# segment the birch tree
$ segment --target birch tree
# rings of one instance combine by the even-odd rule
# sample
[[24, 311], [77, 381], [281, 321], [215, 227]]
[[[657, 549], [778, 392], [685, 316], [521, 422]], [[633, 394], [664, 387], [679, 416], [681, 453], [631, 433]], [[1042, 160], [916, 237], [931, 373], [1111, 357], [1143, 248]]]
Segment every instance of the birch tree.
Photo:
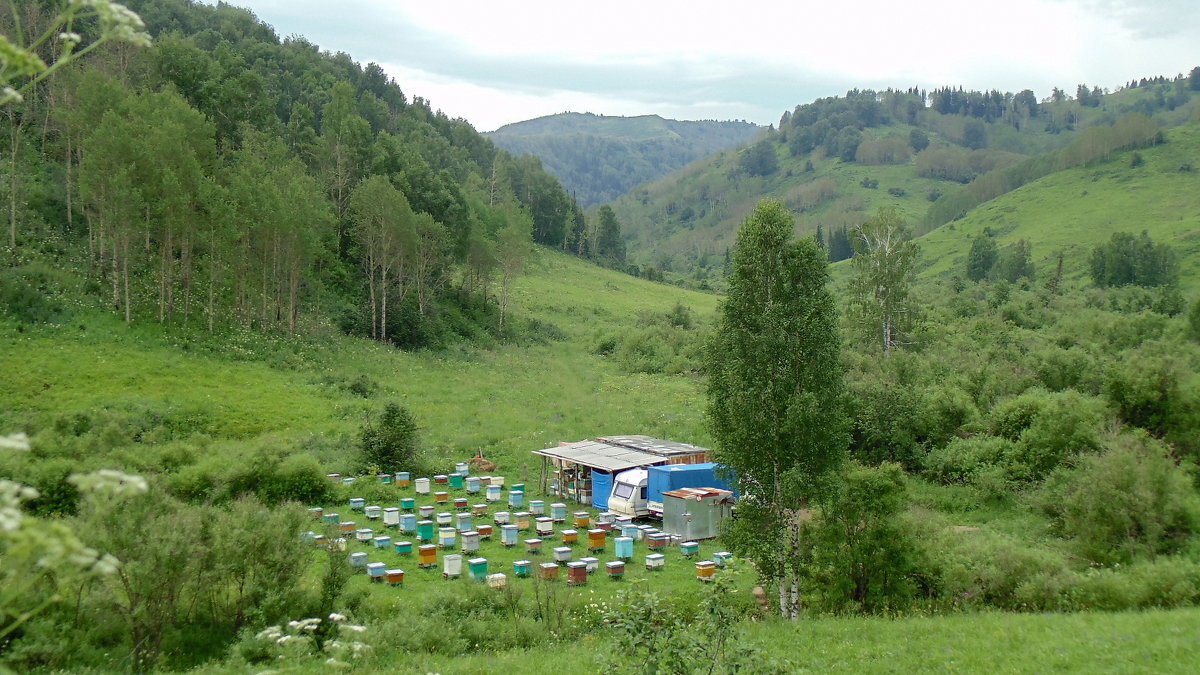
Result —
[[830, 478], [844, 462], [849, 441], [834, 298], [827, 287], [828, 274], [825, 256], [812, 239], [793, 240], [793, 218], [780, 201], [763, 201], [742, 225], [732, 254], [728, 293], [706, 348], [708, 426], [715, 440], [713, 459], [732, 470], [742, 498], [729, 535], [733, 548], [753, 561], [764, 581], [778, 587], [781, 615], [798, 616], [801, 549], [800, 526], [812, 502], [828, 492]]
[[885, 356], [890, 355], [892, 349], [907, 342], [909, 333], [916, 323], [917, 313], [909, 294], [910, 287], [915, 277], [919, 246], [911, 240], [906, 223], [894, 208], [885, 208], [853, 231], [851, 238], [855, 251], [851, 284], [851, 309], [856, 322], [871, 341], [880, 345]]

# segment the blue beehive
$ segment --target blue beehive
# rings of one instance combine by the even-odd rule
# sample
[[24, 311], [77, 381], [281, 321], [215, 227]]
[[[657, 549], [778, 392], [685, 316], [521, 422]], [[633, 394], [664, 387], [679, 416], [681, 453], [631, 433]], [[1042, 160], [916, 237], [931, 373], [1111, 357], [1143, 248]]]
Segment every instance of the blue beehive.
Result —
[[399, 527], [402, 532], [409, 533], [415, 532], [417, 523], [416, 515], [412, 513], [403, 513], [399, 515]]
[[464, 531], [473, 530], [473, 517], [471, 513], [456, 513], [457, 523], [457, 529], [460, 531]]
[[351, 510], [358, 511], [362, 511], [365, 506], [365, 499], [360, 497], [353, 497], [349, 499], [349, 505]]
[[615, 551], [616, 557], [628, 562], [633, 558], [633, 538], [626, 536], [622, 536], [615, 539]]
[[517, 544], [519, 537], [519, 530], [514, 524], [505, 524], [501, 526], [501, 541], [504, 546], [513, 546]]

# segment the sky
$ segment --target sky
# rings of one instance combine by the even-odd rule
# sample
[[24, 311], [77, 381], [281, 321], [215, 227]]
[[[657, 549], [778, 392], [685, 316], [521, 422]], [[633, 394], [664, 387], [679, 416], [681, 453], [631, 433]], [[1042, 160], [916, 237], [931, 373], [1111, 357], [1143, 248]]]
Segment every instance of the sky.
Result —
[[1031, 88], [1042, 99], [1056, 86], [1072, 94], [1079, 82], [1114, 90], [1132, 79], [1186, 73], [1200, 64], [1200, 13], [1197, 0], [1009, 0], [986, 4], [959, 0], [870, 0], [770, 3], [655, 0], [584, 2], [538, 0], [470, 2], [443, 0], [231, 0], [230, 4], [247, 7], [284, 38], [298, 34], [329, 52], [345, 52], [361, 64], [376, 62], [392, 76], [409, 98], [419, 96], [451, 117], [462, 117], [484, 132], [509, 123], [567, 111], [612, 115], [656, 114], [673, 119], [740, 119], [762, 124], [776, 123], [783, 112], [820, 97], [842, 95], [849, 89], [961, 86], [967, 89], [1018, 91]]

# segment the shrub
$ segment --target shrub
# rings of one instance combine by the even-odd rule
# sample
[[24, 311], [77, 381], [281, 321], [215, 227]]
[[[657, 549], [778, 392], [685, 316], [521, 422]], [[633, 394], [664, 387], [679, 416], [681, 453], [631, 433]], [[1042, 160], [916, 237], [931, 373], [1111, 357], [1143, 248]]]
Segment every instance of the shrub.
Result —
[[1100, 563], [1129, 562], [1140, 557], [1149, 557], [1178, 550], [1188, 536], [1200, 526], [1200, 506], [1189, 475], [1170, 458], [1164, 445], [1142, 433], [1121, 435], [1111, 440], [1104, 454], [1088, 458], [1071, 475], [1065, 486], [1060, 516], [1063, 532], [1074, 537], [1082, 554]]
[[414, 470], [417, 457], [417, 426], [410, 412], [405, 408], [394, 402], [388, 402], [378, 422], [365, 424], [361, 433], [361, 446], [360, 464], [363, 469], [372, 467], [380, 471]]
[[931, 450], [923, 461], [924, 470], [926, 475], [943, 483], [950, 484], [968, 484], [973, 483], [978, 473], [986, 467], [1000, 465], [1004, 457], [1012, 451], [1013, 443], [1007, 439], [988, 435], [981, 435], [969, 438], [955, 438], [943, 447]]

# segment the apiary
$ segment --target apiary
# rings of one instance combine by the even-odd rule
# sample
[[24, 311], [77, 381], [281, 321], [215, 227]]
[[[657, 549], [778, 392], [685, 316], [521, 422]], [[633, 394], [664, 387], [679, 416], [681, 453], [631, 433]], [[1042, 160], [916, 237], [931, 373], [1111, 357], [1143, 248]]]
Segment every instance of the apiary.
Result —
[[689, 558], [696, 556], [699, 551], [699, 546], [698, 542], [692, 541], [681, 542], [679, 547], [681, 553], [684, 557]]
[[461, 531], [473, 530], [473, 515], [470, 513], [458, 513], [456, 516], [456, 527]]
[[370, 528], [358, 528], [355, 532], [356, 540], [360, 542], [367, 542], [372, 540], [374, 536], [374, 531]]
[[519, 508], [524, 506], [524, 492], [517, 490], [510, 490], [508, 500], [508, 506], [515, 508]]
[[565, 522], [567, 517], [567, 506], [563, 503], [552, 503], [550, 506], [550, 514], [552, 519], [557, 523]]
[[391, 542], [391, 537], [387, 535], [378, 535], [373, 538], [373, 542], [375, 547], [385, 549], [390, 548]]
[[535, 530], [539, 537], [548, 538], [552, 538], [554, 531], [554, 523], [549, 517], [538, 517], [535, 522]]
[[409, 513], [404, 513], [399, 515], [399, 529], [403, 532], [408, 533], [412, 533], [416, 532], [417, 519], [415, 514]]
[[452, 489], [462, 489], [464, 486], [464, 475], [456, 472], [448, 475], [449, 485]]
[[514, 568], [514, 573], [517, 577], [522, 578], [530, 576], [532, 565], [531, 561], [527, 560], [518, 560], [513, 562]]
[[427, 520], [422, 520], [417, 522], [417, 537], [419, 541], [424, 542], [430, 541], [434, 539], [435, 531], [434, 529], [435, 525], [433, 521]]

